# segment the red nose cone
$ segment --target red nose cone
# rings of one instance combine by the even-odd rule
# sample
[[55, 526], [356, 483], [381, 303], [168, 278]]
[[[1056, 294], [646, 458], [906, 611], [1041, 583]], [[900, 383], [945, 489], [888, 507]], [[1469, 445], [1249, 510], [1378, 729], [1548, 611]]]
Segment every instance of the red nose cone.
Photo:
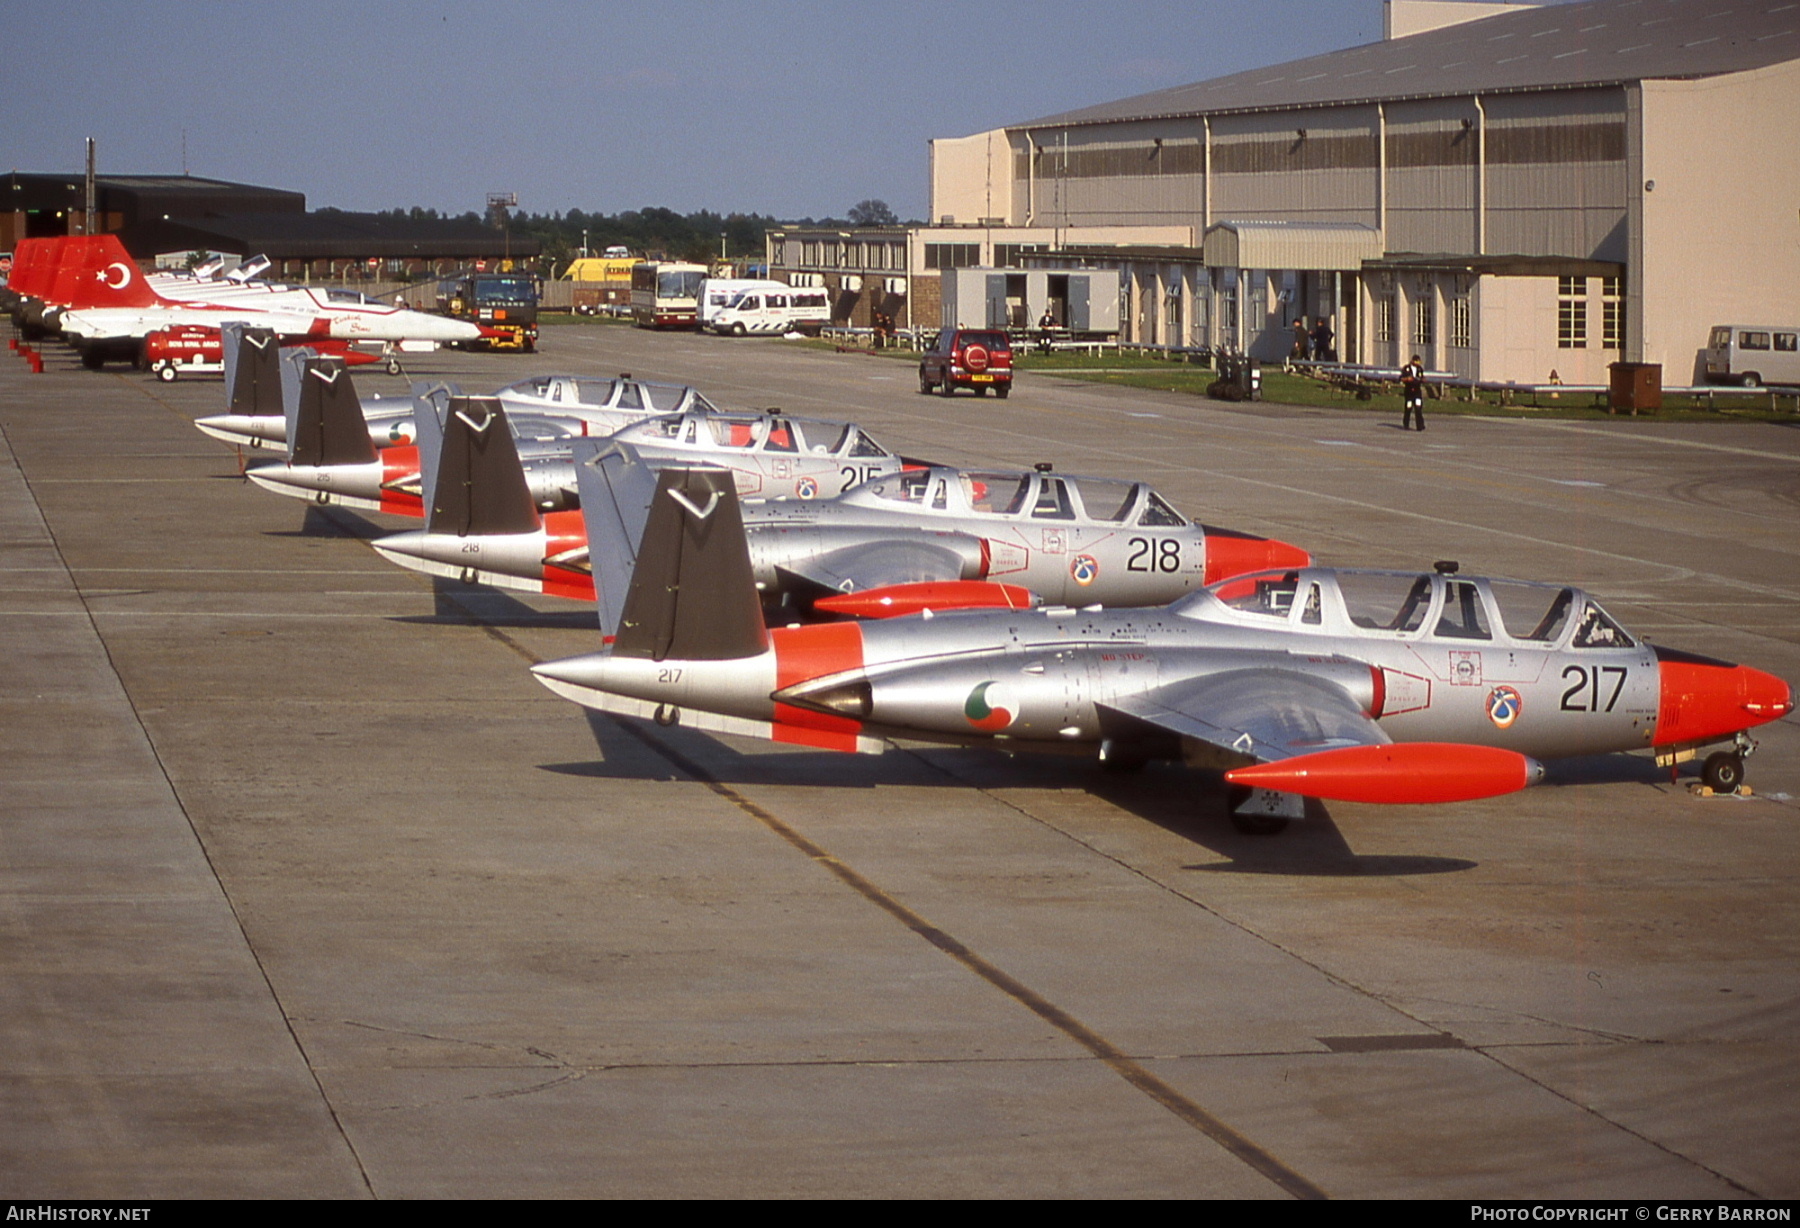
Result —
[[1660, 701], [1654, 740], [1657, 746], [1717, 739], [1778, 719], [1794, 708], [1792, 692], [1786, 681], [1753, 668], [1659, 647], [1655, 649], [1659, 661]]
[[1308, 566], [1312, 561], [1308, 552], [1282, 541], [1251, 536], [1203, 525], [1206, 536], [1204, 583], [1208, 585], [1235, 576], [1260, 571]]

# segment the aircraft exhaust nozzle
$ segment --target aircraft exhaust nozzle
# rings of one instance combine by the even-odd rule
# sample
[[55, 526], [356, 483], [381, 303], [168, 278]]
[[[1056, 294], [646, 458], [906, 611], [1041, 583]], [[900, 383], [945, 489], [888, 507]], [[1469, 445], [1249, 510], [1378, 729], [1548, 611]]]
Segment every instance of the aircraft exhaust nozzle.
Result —
[[250, 415], [229, 413], [198, 418], [194, 425], [205, 434], [227, 443], [258, 448], [285, 450], [287, 443], [287, 432], [285, 416], [281, 414]]
[[537, 663], [530, 667], [533, 674], [547, 682], [556, 682], [587, 689], [596, 689], [605, 676], [605, 663], [608, 659], [607, 654], [588, 654]]
[[1535, 759], [1504, 749], [1457, 743], [1407, 743], [1349, 747], [1232, 769], [1224, 773], [1228, 783], [1331, 800], [1388, 804], [1428, 804], [1475, 800], [1508, 794], [1542, 781], [1544, 766]]
[[381, 501], [381, 468], [379, 464], [325, 466], [287, 463], [283, 461], [265, 461], [246, 467], [245, 477], [264, 489], [290, 497], [379, 509]]
[[1279, 540], [1263, 538], [1209, 526], [1202, 526], [1205, 533], [1205, 566], [1203, 583], [1210, 584], [1239, 575], [1269, 570], [1309, 566], [1312, 560], [1308, 551]]

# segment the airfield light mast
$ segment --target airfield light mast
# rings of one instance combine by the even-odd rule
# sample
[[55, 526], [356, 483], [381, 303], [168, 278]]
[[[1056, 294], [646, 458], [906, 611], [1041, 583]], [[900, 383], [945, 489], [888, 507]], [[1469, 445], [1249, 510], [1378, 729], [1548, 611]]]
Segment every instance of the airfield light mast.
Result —
[[510, 268], [510, 209], [518, 205], [516, 193], [488, 193], [487, 204], [490, 222], [499, 224], [503, 231], [503, 260], [506, 266]]

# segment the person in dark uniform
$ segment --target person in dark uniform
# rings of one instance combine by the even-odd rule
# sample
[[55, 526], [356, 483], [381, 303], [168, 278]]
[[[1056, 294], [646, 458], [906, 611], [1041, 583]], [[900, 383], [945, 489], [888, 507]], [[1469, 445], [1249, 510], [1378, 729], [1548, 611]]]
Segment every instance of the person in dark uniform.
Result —
[[1424, 370], [1420, 357], [1415, 354], [1400, 370], [1403, 395], [1403, 429], [1409, 429], [1416, 415], [1418, 431], [1423, 432], [1425, 428], [1423, 418]]
[[1335, 333], [1326, 317], [1319, 316], [1312, 331], [1313, 357], [1316, 362], [1336, 361], [1336, 354], [1333, 344]]

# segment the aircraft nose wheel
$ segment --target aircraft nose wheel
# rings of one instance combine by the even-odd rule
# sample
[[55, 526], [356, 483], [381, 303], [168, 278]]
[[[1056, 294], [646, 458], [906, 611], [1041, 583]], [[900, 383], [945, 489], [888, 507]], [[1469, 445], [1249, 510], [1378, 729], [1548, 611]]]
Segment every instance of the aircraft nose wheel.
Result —
[[1715, 793], [1733, 793], [1742, 785], [1744, 777], [1744, 765], [1742, 756], [1734, 751], [1721, 751], [1708, 756], [1704, 762], [1701, 774], [1702, 782]]

